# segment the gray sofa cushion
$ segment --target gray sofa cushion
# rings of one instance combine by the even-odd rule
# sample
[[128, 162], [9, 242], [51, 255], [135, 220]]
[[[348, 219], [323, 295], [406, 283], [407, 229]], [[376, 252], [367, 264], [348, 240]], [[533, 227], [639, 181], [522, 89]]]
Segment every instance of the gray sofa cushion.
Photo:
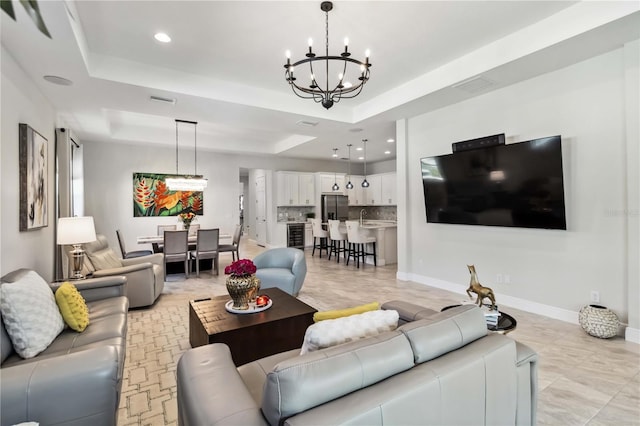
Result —
[[275, 425], [292, 415], [335, 399], [352, 392], [366, 387], [413, 367], [413, 354], [406, 338], [396, 330], [366, 339], [329, 348], [280, 362], [266, 377], [262, 402], [262, 411], [269, 423]]
[[488, 334], [483, 312], [479, 308], [473, 305], [464, 305], [450, 309], [427, 318], [402, 325], [398, 330], [405, 334], [410, 342], [415, 358], [416, 365], [422, 363], [459, 348]]

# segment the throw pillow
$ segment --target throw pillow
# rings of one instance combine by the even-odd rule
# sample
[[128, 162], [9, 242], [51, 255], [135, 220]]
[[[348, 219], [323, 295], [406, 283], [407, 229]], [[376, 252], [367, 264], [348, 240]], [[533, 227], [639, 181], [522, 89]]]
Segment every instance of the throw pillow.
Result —
[[393, 330], [397, 328], [399, 316], [398, 312], [394, 310], [375, 310], [345, 317], [317, 322], [307, 328], [301, 350], [301, 355], [313, 351], [348, 342], [376, 335], [383, 332]]
[[109, 269], [122, 267], [122, 263], [121, 261], [112, 250], [108, 248], [94, 253], [87, 253], [90, 260], [92, 264], [95, 268], [97, 270]]
[[314, 322], [318, 322], [323, 320], [334, 319], [348, 316], [362, 313], [375, 310], [379, 310], [380, 306], [378, 302], [374, 302], [362, 305], [350, 308], [320, 312], [316, 312], [313, 317]]
[[89, 323], [89, 312], [85, 300], [75, 286], [69, 282], [65, 282], [55, 291], [55, 299], [58, 305], [59, 309], [66, 324], [72, 329], [76, 331], [81, 332], [85, 330]]
[[48, 284], [35, 271], [30, 271], [18, 280], [12, 283], [1, 283], [0, 288], [0, 308], [5, 326], [16, 352], [23, 358], [31, 358], [46, 349], [64, 328], [64, 322], [55, 301], [54, 294]]

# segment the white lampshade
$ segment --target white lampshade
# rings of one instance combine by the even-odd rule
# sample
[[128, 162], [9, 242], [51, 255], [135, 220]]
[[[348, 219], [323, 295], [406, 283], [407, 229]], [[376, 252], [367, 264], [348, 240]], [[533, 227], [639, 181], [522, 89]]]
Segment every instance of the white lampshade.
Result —
[[57, 244], [63, 245], [81, 244], [96, 241], [97, 237], [96, 236], [93, 217], [66, 217], [58, 219], [57, 240]]

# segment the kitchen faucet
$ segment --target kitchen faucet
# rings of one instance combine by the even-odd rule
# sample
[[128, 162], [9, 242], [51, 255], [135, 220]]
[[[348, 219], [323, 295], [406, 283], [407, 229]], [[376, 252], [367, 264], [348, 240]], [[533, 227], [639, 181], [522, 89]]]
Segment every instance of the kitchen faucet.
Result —
[[366, 216], [367, 214], [366, 210], [365, 209], [361, 209], [360, 214], [360, 225], [364, 224], [363, 223], [363, 216]]

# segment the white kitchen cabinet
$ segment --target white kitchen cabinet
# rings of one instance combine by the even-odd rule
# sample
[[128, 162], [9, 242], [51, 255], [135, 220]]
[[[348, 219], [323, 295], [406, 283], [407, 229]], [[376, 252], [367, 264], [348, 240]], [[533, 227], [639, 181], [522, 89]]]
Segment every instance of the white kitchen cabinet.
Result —
[[353, 189], [346, 189], [346, 184], [349, 180], [345, 179], [345, 193], [349, 198], [348, 202], [350, 206], [362, 206], [366, 205], [364, 195], [364, 189], [361, 185], [364, 178], [363, 176], [352, 175], [350, 178], [351, 182], [353, 185]]
[[276, 182], [277, 194], [276, 198], [278, 206], [310, 206], [314, 205], [315, 193], [313, 173], [303, 173], [280, 171], [276, 173]]
[[382, 197], [381, 182], [381, 175], [371, 175], [366, 177], [370, 187], [364, 188], [365, 205], [376, 206], [381, 204]]
[[[320, 190], [321, 194], [325, 194], [329, 193], [336, 194], [344, 194], [345, 188], [345, 178], [344, 174], [322, 173], [319, 174]], [[339, 189], [334, 191], [333, 187], [334, 183], [338, 183]]]
[[305, 248], [312, 248], [313, 244], [313, 240], [312, 227], [311, 223], [306, 223], [305, 226]]
[[381, 205], [397, 205], [396, 194], [396, 173], [387, 173], [381, 175]]
[[298, 176], [299, 180], [298, 197], [300, 205], [308, 205], [312, 206], [315, 202], [315, 184], [314, 177], [312, 173], [299, 173]]

